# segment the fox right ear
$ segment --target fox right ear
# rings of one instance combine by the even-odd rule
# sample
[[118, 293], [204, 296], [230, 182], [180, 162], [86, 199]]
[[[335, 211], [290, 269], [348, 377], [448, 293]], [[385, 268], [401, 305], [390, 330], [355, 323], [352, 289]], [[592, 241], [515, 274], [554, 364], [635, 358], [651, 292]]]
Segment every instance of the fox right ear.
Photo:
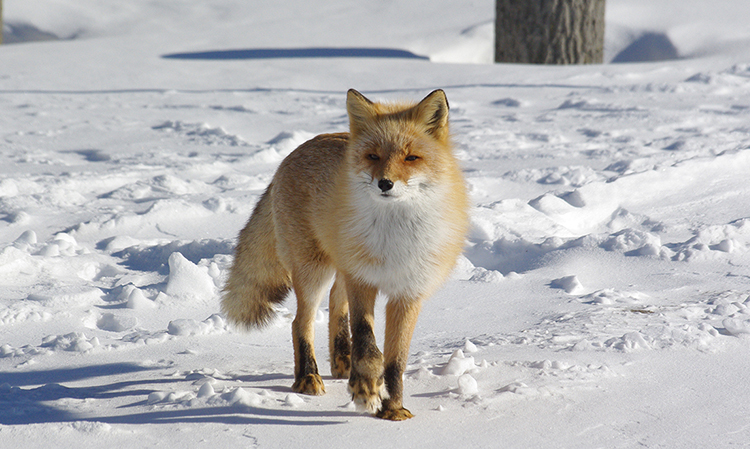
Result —
[[367, 122], [371, 122], [375, 117], [377, 115], [375, 110], [374, 103], [357, 91], [353, 89], [349, 89], [347, 93], [347, 111], [350, 123], [350, 133], [356, 134], [364, 127]]
[[428, 132], [434, 136], [437, 140], [447, 140], [449, 135], [448, 130], [449, 106], [445, 93], [442, 89], [437, 89], [424, 98], [415, 108], [418, 120], [427, 127]]

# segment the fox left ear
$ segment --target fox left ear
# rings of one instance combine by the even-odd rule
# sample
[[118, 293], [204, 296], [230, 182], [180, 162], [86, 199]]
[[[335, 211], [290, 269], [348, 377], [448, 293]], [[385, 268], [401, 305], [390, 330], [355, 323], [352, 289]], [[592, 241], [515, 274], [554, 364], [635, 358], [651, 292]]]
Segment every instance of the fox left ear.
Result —
[[415, 107], [417, 120], [426, 126], [429, 133], [439, 140], [447, 140], [449, 132], [448, 128], [449, 106], [444, 90], [439, 89], [432, 92], [426, 97]]

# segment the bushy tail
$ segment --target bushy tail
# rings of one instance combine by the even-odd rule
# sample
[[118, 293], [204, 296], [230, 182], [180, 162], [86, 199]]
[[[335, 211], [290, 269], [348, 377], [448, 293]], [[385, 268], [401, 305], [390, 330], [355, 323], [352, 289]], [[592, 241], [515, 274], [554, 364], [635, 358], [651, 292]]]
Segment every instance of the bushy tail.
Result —
[[270, 185], [258, 202], [250, 219], [245, 227], [240, 233], [233, 263], [224, 290], [221, 308], [231, 322], [248, 327], [264, 327], [272, 321], [276, 313], [273, 305], [283, 302], [291, 287], [290, 273], [282, 264], [277, 254], [276, 243], [271, 206]]

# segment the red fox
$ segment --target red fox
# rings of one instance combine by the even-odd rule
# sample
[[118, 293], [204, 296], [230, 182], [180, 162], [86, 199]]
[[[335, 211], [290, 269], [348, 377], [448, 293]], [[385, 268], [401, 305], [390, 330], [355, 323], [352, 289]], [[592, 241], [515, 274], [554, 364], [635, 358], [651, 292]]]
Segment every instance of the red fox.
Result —
[[[413, 332], [423, 300], [432, 294], [450, 274], [463, 248], [469, 224], [466, 186], [452, 150], [448, 123], [449, 107], [444, 91], [435, 90], [417, 104], [374, 103], [353, 89], [348, 91], [346, 104], [351, 132], [320, 135], [301, 145], [284, 159], [241, 233], [222, 299], [222, 309], [232, 323], [258, 328], [268, 324], [275, 314], [274, 304], [281, 303], [292, 288], [297, 299], [297, 313], [292, 325], [295, 365], [294, 392], [319, 396], [325, 392], [314, 354], [314, 318], [331, 280], [335, 276], [329, 299], [329, 346], [332, 377], [347, 378], [353, 400], [385, 420], [404, 420], [413, 416], [403, 405], [403, 377]], [[377, 348], [374, 332], [374, 306], [378, 291], [387, 296], [384, 354]]]

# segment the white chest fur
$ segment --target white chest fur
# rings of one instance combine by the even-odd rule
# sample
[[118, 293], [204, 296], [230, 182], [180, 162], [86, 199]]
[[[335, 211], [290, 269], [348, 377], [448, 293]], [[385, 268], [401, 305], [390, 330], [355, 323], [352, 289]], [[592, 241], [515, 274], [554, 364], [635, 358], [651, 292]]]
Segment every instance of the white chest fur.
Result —
[[347, 236], [367, 251], [370, 260], [360, 259], [356, 267], [350, 267], [354, 275], [378, 288], [391, 298], [411, 298], [424, 295], [442, 280], [434, 278], [441, 248], [450, 232], [442, 214], [440, 190], [415, 186], [403, 187], [409, 191], [397, 198], [381, 198], [371, 187], [360, 185], [354, 188], [352, 197], [354, 214], [349, 221], [350, 226], [344, 231]]

